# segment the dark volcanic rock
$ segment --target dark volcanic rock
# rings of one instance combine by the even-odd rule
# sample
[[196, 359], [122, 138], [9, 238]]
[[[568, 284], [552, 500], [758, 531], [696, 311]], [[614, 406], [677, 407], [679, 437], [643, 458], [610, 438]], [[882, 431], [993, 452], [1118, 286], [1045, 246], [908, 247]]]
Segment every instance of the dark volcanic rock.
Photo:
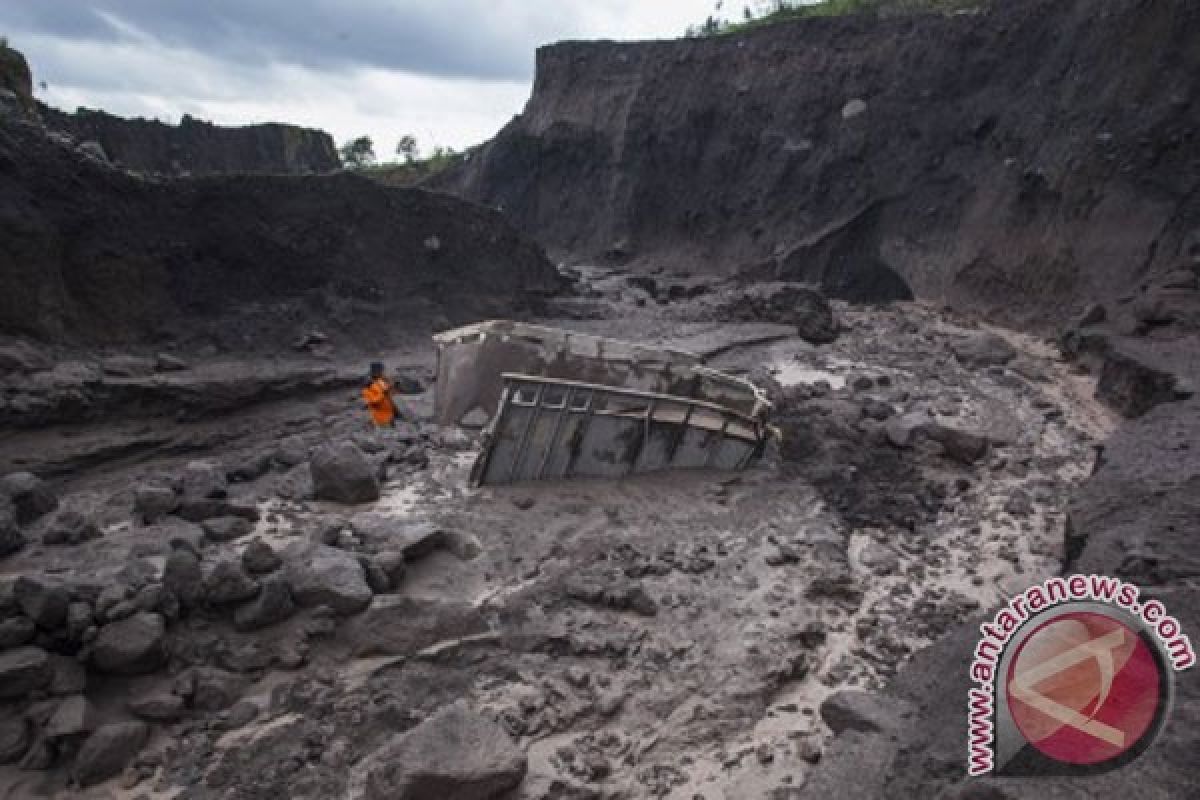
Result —
[[[378, 349], [409, 335], [406, 329], [441, 312], [464, 322], [521, 304], [527, 292], [555, 292], [565, 283], [535, 243], [518, 235], [496, 211], [425, 191], [388, 188], [361, 176], [341, 173], [325, 177], [239, 176], [183, 181], [147, 181], [63, 148], [35, 127], [0, 122], [0, 196], [11, 211], [0, 223], [0, 333], [90, 343], [214, 339], [242, 349], [276, 353], [295, 337], [296, 319], [338, 331]], [[422, 244], [435, 233], [443, 245], [436, 253]], [[328, 324], [335, 319], [357, 319], [357, 325]], [[175, 375], [145, 379], [163, 384]], [[411, 325], [387, 325], [401, 319]]]
[[6, 496], [0, 494], [0, 559], [19, 551], [25, 545], [26, 541], [18, 526], [15, 510]]
[[40, 479], [28, 472], [20, 472], [7, 475], [0, 479], [0, 494], [8, 496], [15, 511], [17, 522], [23, 526], [56, 509], [58, 505], [58, 499], [54, 492]]
[[31, 741], [30, 725], [24, 717], [16, 714], [7, 714], [0, 717], [0, 765], [10, 764], [20, 760], [28, 748]]
[[35, 647], [21, 647], [0, 653], [0, 699], [12, 699], [22, 697], [31, 690], [44, 687], [50, 682], [52, 676], [48, 668], [49, 656], [43, 649]]
[[14, 597], [23, 612], [40, 627], [48, 631], [65, 623], [70, 600], [70, 591], [60, 579], [37, 575], [21, 575], [14, 584]]
[[129, 617], [107, 624], [100, 628], [92, 654], [92, 662], [99, 671], [120, 674], [142, 674], [155, 671], [164, 663], [166, 656], [164, 645], [165, 625], [162, 615], [146, 612], [139, 612]]
[[219, 517], [206, 520], [201, 524], [207, 538], [215, 542], [225, 542], [232, 541], [248, 534], [253, 530], [253, 524], [246, 518], [236, 517]]
[[296, 611], [288, 583], [283, 577], [277, 574], [262, 580], [261, 589], [255, 598], [236, 610], [234, 619], [237, 629], [245, 631], [258, 630], [278, 623], [290, 617]]
[[129, 169], [151, 173], [197, 175], [228, 174], [297, 174], [334, 172], [341, 166], [333, 140], [323, 131], [276, 123], [231, 127], [222, 127], [184, 114], [179, 125], [166, 124], [156, 120], [122, 118], [100, 111], [81, 108], [70, 114], [42, 105], [40, 114], [49, 128], [67, 133], [79, 140], [96, 142], [110, 159]]
[[134, 510], [146, 524], [150, 524], [162, 517], [173, 512], [179, 507], [180, 501], [178, 496], [174, 490], [168, 487], [152, 486], [142, 486], [135, 489]]
[[209, 603], [215, 605], [225, 605], [247, 600], [257, 595], [260, 589], [259, 584], [245, 571], [239, 558], [228, 557], [215, 562], [206, 571], [203, 580], [202, 588], [204, 599]]
[[952, 345], [952, 349], [957, 359], [965, 366], [979, 368], [1005, 365], [1017, 357], [1017, 352], [1004, 338], [989, 332], [982, 332], [966, 337]]
[[74, 772], [75, 779], [83, 786], [89, 786], [116, 775], [136, 756], [148, 737], [148, 728], [145, 723], [133, 721], [109, 724], [99, 728], [85, 741], [76, 757]]
[[282, 559], [269, 544], [261, 539], [256, 538], [247, 545], [242, 555], [243, 566], [252, 574], [264, 574], [272, 572], [282, 566]]
[[504, 730], [493, 720], [471, 711], [461, 701], [443, 709], [410, 731], [398, 737], [372, 757], [375, 764], [368, 774], [366, 795], [369, 800], [485, 800], [499, 797], [520, 785], [527, 769], [527, 757]]
[[340, 615], [356, 614], [367, 608], [371, 604], [372, 593], [359, 560], [351, 553], [323, 545], [310, 548], [290, 548], [284, 554], [286, 578], [291, 587], [293, 599], [301, 606], [308, 607], [320, 605], [327, 605]]
[[77, 545], [99, 537], [101, 533], [96, 524], [82, 513], [72, 510], [64, 510], [57, 513], [47, 526], [42, 535], [42, 543], [48, 545]]
[[200, 561], [195, 553], [185, 548], [174, 548], [168, 557], [164, 568], [163, 579], [163, 587], [175, 596], [185, 608], [198, 606], [204, 596], [204, 576]]
[[316, 499], [351, 505], [367, 503], [380, 499], [378, 471], [355, 444], [346, 441], [318, 447], [314, 452], [310, 462], [310, 467]]

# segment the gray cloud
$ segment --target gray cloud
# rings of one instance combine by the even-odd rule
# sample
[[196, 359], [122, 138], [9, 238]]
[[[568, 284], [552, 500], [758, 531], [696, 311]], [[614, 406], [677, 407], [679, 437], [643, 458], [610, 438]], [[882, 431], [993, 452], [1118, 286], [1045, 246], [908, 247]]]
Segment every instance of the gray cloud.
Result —
[[117, 43], [137, 39], [139, 33], [171, 48], [193, 49], [211, 58], [236, 61], [247, 68], [274, 62], [330, 70], [370, 67], [446, 77], [460, 77], [491, 80], [521, 80], [531, 75], [534, 48], [557, 30], [572, 28], [578, 6], [570, 3], [531, 3], [518, 0], [361, 0], [351, 3], [335, 0], [86, 0], [70, 3], [35, 0], [26, 3], [6, 4], [0, 11], [0, 24], [18, 37], [21, 33], [88, 41]]

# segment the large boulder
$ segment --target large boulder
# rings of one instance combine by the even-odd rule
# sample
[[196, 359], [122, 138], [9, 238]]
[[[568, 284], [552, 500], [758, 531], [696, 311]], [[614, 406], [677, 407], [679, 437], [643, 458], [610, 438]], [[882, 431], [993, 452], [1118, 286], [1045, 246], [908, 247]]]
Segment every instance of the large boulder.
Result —
[[16, 714], [7, 714], [0, 716], [0, 765], [10, 764], [20, 760], [28, 748], [32, 738], [29, 722], [23, 717]]
[[1006, 365], [1018, 356], [1015, 348], [999, 335], [987, 331], [969, 335], [952, 344], [951, 348], [959, 362], [968, 367], [978, 368]]
[[46, 483], [31, 473], [25, 472], [10, 473], [0, 479], [0, 494], [7, 495], [15, 511], [17, 523], [23, 526], [56, 509], [58, 505], [58, 498]]
[[83, 514], [75, 510], [66, 509], [58, 512], [50, 521], [42, 535], [42, 542], [46, 545], [78, 545], [101, 536], [101, 532], [96, 523]]
[[264, 579], [261, 585], [261, 589], [255, 598], [237, 608], [234, 617], [235, 626], [241, 631], [250, 631], [265, 628], [283, 621], [294, 613], [295, 607], [289, 585], [281, 575], [275, 574]]
[[347, 615], [363, 611], [371, 604], [372, 594], [360, 562], [353, 554], [324, 545], [307, 548], [291, 548], [285, 553], [286, 578], [291, 587], [292, 596], [299, 605], [305, 607], [328, 605], [338, 614]]
[[60, 579], [54, 577], [41, 575], [22, 575], [17, 580], [13, 589], [13, 596], [21, 610], [41, 628], [45, 630], [51, 630], [65, 624], [71, 597], [70, 591]]
[[145, 485], [137, 487], [134, 494], [134, 510], [146, 524], [152, 524], [160, 518], [177, 510], [180, 504], [180, 499], [176, 492], [171, 487]]
[[359, 448], [351, 442], [343, 441], [322, 446], [315, 450], [310, 461], [310, 469], [315, 495], [320, 500], [350, 505], [362, 504], [378, 500], [380, 496], [378, 470]]
[[200, 604], [204, 595], [204, 574], [198, 557], [193, 551], [185, 547], [175, 547], [166, 560], [163, 576], [163, 587], [177, 598], [184, 607], [193, 608]]
[[22, 697], [32, 690], [45, 687], [50, 681], [52, 677], [49, 667], [49, 655], [41, 648], [29, 646], [0, 653], [0, 699], [13, 699]]
[[240, 558], [231, 557], [214, 562], [203, 577], [203, 598], [210, 604], [218, 606], [246, 601], [259, 593], [259, 585], [243, 568]]
[[129, 764], [141, 749], [148, 736], [148, 727], [144, 722], [132, 721], [105, 725], [99, 728], [87, 738], [77, 754], [74, 771], [75, 779], [83, 786], [89, 786], [117, 775]]
[[158, 613], [140, 612], [129, 617], [104, 625], [100, 629], [94, 644], [92, 662], [99, 671], [117, 674], [145, 674], [157, 670], [166, 660], [165, 641], [165, 620]]
[[463, 700], [444, 708], [407, 733], [400, 735], [374, 756], [375, 765], [368, 774], [366, 797], [370, 800], [483, 800], [500, 797], [520, 785], [527, 770], [527, 757], [501, 726], [491, 719], [469, 710]]

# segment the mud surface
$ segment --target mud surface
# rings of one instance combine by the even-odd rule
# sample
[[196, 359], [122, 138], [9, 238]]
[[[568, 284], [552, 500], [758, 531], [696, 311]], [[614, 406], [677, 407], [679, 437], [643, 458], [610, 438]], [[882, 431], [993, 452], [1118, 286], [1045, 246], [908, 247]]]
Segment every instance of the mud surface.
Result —
[[[999, 330], [1016, 351], [1006, 365], [968, 366], [955, 353], [983, 333], [967, 322], [912, 304], [883, 311], [836, 307], [842, 330], [833, 344], [811, 345], [780, 325], [713, 323], [711, 315], [741, 291], [721, 284], [662, 305], [619, 273], [588, 268], [577, 296], [553, 302], [546, 323], [713, 353], [711, 365], [746, 374], [770, 387], [783, 437], [761, 464], [744, 473], [667, 473], [620, 481], [579, 481], [469, 490], [465, 478], [477, 447], [469, 434], [425, 424], [432, 407], [429, 349], [393, 353], [422, 391], [407, 397], [412, 421], [387, 435], [367, 430], [353, 388], [262, 404], [210, 421], [146, 417], [143, 434], [192, 445], [173, 453], [170, 445], [76, 465], [55, 481], [63, 510], [79, 509], [103, 534], [72, 546], [37, 541], [55, 514], [25, 528], [31, 543], [0, 563], [4, 579], [47, 572], [75, 584], [157, 584], [182, 532], [169, 516], [147, 527], [134, 510], [135, 488], [189, 478], [188, 462], [209, 457], [235, 478], [224, 501], [259, 518], [233, 541], [206, 539], [198, 548], [205, 569], [261, 540], [286, 558], [298, 543], [322, 542], [365, 563], [384, 563], [381, 553], [406, 548], [407, 572], [360, 611], [335, 620], [328, 607], [307, 607], [260, 631], [238, 631], [222, 608], [197, 607], [168, 623], [163, 668], [138, 679], [87, 672], [86, 686], [6, 707], [32, 720], [35, 741], [62, 698], [82, 693], [104, 723], [131, 718], [129, 701], [173, 693], [185, 699], [174, 721], [152, 723], [148, 742], [120, 773], [80, 796], [217, 798], [362, 796], [377, 749], [460, 697], [504, 726], [528, 757], [528, 772], [512, 798], [785, 797], [802, 786], [830, 739], [820, 704], [839, 688], [880, 689], [919, 650], [999, 597], [1057, 571], [1063, 558], [1065, 498], [1093, 467], [1095, 443], [1114, 421], [1090, 396], [1090, 387], [1040, 341]], [[379, 501], [352, 508], [313, 500], [307, 446], [352, 438], [388, 471]], [[79, 767], [70, 739], [37, 763], [0, 767], [1, 797], [27, 797], [61, 790]], [[83, 426], [69, 432], [51, 427], [0, 442], [0, 459], [36, 472], [62, 460], [61, 449], [100, 433]], [[903, 443], [887, 426], [919, 414], [922, 430], [970, 433], [983, 449], [920, 430]], [[103, 436], [114, 446], [123, 434], [108, 428]], [[197, 667], [209, 687], [199, 701]]]

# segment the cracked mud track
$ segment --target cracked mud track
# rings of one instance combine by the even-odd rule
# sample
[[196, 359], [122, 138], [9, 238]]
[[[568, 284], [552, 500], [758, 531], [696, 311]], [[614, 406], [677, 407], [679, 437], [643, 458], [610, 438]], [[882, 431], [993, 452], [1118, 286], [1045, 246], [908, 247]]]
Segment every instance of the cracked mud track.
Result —
[[[231, 729], [229, 719], [196, 714], [157, 730], [138, 790], [148, 797], [361, 797], [372, 754], [388, 739], [458, 697], [500, 721], [529, 755], [529, 771], [514, 798], [795, 797], [829, 737], [820, 704], [837, 689], [878, 689], [910, 655], [977, 609], [1056, 570], [1061, 560], [1064, 497], [1092, 469], [1094, 443], [1113, 423], [1090, 398], [1088, 386], [1040, 342], [1003, 332], [1019, 353], [1008, 366], [967, 367], [951, 348], [978, 328], [917, 305], [880, 310], [838, 307], [844, 331], [834, 344], [813, 347], [797, 337], [708, 321], [724, 287], [698, 299], [658, 306], [611, 271], [586, 273], [589, 297], [557, 303], [546, 322], [641, 341], [712, 343], [712, 365], [767, 382], [777, 402], [785, 441], [746, 473], [668, 473], [615, 481], [575, 481], [472, 490], [464, 487], [475, 444], [470, 436], [442, 432], [424, 439], [429, 466], [394, 470], [379, 503], [353, 510], [314, 503], [268, 475], [238, 490], [265, 510], [255, 533], [279, 548], [332, 528], [434, 528], [451, 533], [450, 543], [413, 562], [395, 592], [377, 595], [368, 611], [332, 625], [310, 610], [257, 638], [256, 646], [275, 652], [305, 642], [304, 662], [249, 668], [243, 698], [257, 703], [257, 718]], [[278, 435], [361, 430], [352, 397], [330, 394], [308, 421], [274, 419], [267, 408], [244, 448], [265, 448]], [[991, 442], [984, 456], [965, 463], [924, 439], [901, 449], [888, 439], [887, 423], [915, 412], [938, 424], [979, 434]], [[78, 482], [92, 503], [147, 474], [180, 467], [166, 457]], [[176, 635], [250, 646], [218, 621], [187, 620]], [[0, 782], [11, 798], [54, 783], [2, 766]], [[36, 567], [46, 548], [0, 563], [8, 575]], [[116, 525], [105, 539], [135, 536], [138, 528]], [[412, 401], [418, 414], [430, 410], [429, 393]], [[107, 514], [118, 521], [124, 505], [108, 499]], [[125, 792], [113, 781], [94, 791]], [[95, 551], [117, 559], [120, 547]]]

